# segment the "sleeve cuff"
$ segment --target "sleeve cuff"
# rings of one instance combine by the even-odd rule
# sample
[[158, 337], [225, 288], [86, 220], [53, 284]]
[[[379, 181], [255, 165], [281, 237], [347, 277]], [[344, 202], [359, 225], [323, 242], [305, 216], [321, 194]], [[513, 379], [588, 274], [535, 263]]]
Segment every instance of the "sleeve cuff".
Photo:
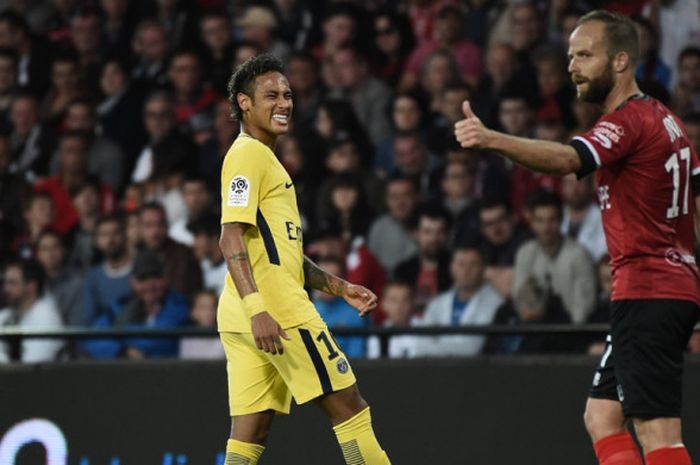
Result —
[[578, 179], [581, 179], [593, 172], [600, 166], [596, 158], [596, 154], [592, 151], [589, 143], [581, 138], [577, 137], [570, 141], [570, 145], [576, 150], [581, 162], [581, 168], [576, 173]]
[[693, 189], [693, 193], [695, 197], [700, 196], [700, 171], [696, 174], [694, 173], [691, 178], [691, 184]]

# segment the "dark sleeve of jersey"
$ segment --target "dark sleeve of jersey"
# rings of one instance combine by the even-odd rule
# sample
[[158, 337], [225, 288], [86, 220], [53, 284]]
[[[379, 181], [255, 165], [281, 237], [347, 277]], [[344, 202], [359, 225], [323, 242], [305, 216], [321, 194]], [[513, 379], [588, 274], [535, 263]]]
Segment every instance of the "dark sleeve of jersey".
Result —
[[700, 174], [695, 174], [697, 175], [692, 176], [691, 180], [693, 191], [695, 197], [700, 196]]
[[576, 151], [581, 161], [581, 167], [576, 174], [578, 179], [581, 179], [585, 177], [596, 170], [598, 166], [593, 155], [585, 143], [580, 140], [574, 139], [569, 143]]

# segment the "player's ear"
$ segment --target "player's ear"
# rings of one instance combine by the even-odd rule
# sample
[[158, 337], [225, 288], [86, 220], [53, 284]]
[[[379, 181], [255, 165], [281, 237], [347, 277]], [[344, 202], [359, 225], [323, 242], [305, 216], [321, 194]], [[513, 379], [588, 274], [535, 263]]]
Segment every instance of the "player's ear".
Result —
[[250, 109], [250, 97], [247, 95], [241, 92], [240, 92], [236, 94], [236, 99], [241, 110], [245, 112], [246, 111]]
[[620, 73], [625, 71], [633, 66], [631, 61], [630, 56], [627, 52], [622, 51], [617, 53], [613, 59], [613, 68], [615, 72]]

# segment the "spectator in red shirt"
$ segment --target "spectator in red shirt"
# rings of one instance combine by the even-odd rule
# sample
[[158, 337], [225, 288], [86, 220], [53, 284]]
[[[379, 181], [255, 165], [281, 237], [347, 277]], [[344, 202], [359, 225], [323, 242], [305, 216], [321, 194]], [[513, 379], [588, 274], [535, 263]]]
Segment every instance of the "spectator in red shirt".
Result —
[[462, 11], [458, 6], [446, 5], [440, 9], [437, 15], [432, 39], [417, 48], [411, 55], [408, 61], [401, 84], [402, 89], [411, 88], [416, 85], [420, 68], [427, 56], [437, 49], [448, 51], [455, 58], [462, 78], [471, 85], [476, 85], [484, 69], [481, 51], [477, 45], [465, 38], [462, 29], [464, 18]]
[[[79, 215], [72, 201], [73, 194], [78, 191], [88, 179], [88, 170], [87, 157], [88, 141], [83, 132], [69, 131], [61, 138], [58, 148], [60, 167], [58, 174], [51, 176], [36, 183], [35, 190], [49, 193], [54, 201], [56, 213], [52, 226], [58, 233], [65, 234], [79, 223]], [[101, 212], [106, 213], [112, 210], [115, 200], [111, 188], [103, 183], [100, 188], [100, 198]]]

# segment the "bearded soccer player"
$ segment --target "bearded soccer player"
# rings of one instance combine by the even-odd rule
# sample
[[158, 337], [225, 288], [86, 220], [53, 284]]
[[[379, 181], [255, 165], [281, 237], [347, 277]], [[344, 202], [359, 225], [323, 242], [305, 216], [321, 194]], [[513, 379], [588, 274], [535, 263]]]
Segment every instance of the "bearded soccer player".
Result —
[[218, 309], [218, 329], [226, 352], [232, 432], [226, 448], [226, 465], [256, 464], [263, 452], [265, 441], [276, 413], [289, 413], [292, 397], [300, 404], [313, 400], [330, 419], [347, 464], [375, 465], [391, 464], [376, 439], [372, 427], [369, 407], [360, 394], [351, 367], [305, 292], [304, 285], [344, 298], [363, 316], [376, 306], [377, 297], [365, 287], [351, 284], [322, 270], [303, 255], [301, 225], [293, 183], [273, 152], [277, 138], [288, 130], [293, 104], [291, 91], [280, 60], [264, 53], [252, 58], [241, 65], [232, 76], [229, 85], [232, 114], [241, 124], [241, 132], [226, 155], [222, 170], [222, 229], [220, 244], [229, 271]]
[[487, 129], [471, 111], [468, 101], [462, 106], [466, 118], [455, 124], [455, 134], [462, 147], [491, 149], [534, 171], [558, 174], [576, 173], [580, 178], [596, 171], [598, 195], [613, 272], [611, 329], [606, 350], [594, 377], [584, 417], [600, 465], [642, 465], [642, 458], [625, 425], [631, 419], [648, 465], [691, 465], [691, 460], [682, 442], [681, 425], [681, 388], [683, 355], [700, 311], [700, 288], [698, 270], [693, 256], [694, 246], [693, 209], [700, 207], [700, 163], [684, 127], [677, 116], [656, 100], [641, 93], [634, 77], [639, 48], [635, 26], [627, 17], [604, 11], [592, 11], [581, 18], [569, 41], [569, 69], [580, 100], [600, 104], [603, 115], [589, 132], [572, 140], [569, 145], [509, 136]]

